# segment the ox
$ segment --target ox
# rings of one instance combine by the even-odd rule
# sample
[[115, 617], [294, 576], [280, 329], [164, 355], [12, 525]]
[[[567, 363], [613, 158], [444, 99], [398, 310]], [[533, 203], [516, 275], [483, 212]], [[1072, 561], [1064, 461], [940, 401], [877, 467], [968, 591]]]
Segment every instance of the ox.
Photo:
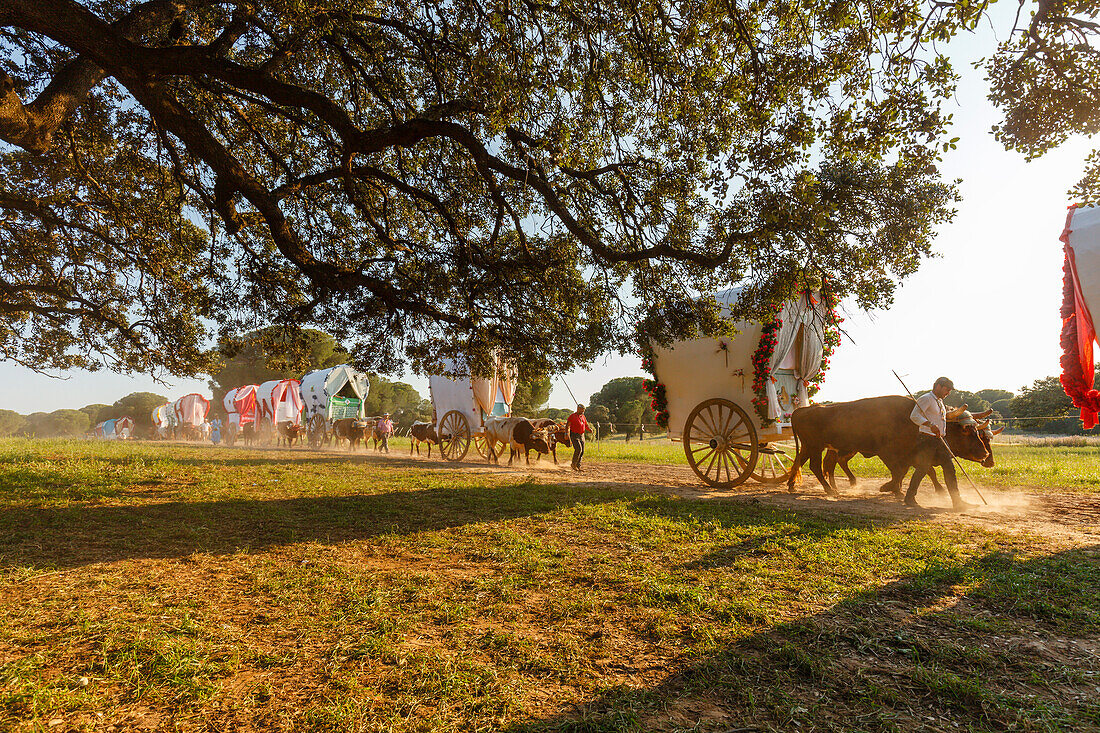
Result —
[[555, 465], [558, 463], [556, 455], [556, 445], [561, 444], [567, 446], [571, 445], [568, 426], [564, 422], [560, 424], [549, 418], [539, 418], [531, 420], [532, 425], [538, 430], [543, 430], [546, 434], [546, 440], [550, 453], [552, 454]]
[[439, 441], [434, 423], [428, 422], [418, 422], [413, 423], [410, 429], [410, 455], [412, 455], [414, 445], [418, 456], [420, 453], [420, 444], [423, 442], [428, 444], [428, 456], [430, 459], [432, 444], [438, 445]]
[[511, 465], [516, 454], [523, 451], [528, 465], [530, 462], [529, 451], [533, 449], [539, 454], [550, 453], [545, 431], [537, 430], [529, 419], [517, 417], [485, 419], [486, 436], [488, 453], [487, 461], [500, 463], [495, 449], [497, 442], [510, 448], [509, 465]]
[[[987, 452], [987, 456], [979, 464], [986, 468], [992, 468], [995, 464], [992, 445], [992, 438], [1004, 431], [1004, 427], [992, 429], [988, 417], [993, 413], [992, 409], [979, 413], [970, 413], [965, 405], [948, 413], [948, 425], [945, 439], [952, 453], [956, 455], [965, 450], [965, 435], [972, 426], [976, 430]], [[835, 450], [829, 449], [826, 454], [823, 466], [824, 472], [832, 486], [836, 486], [834, 475], [838, 464], [847, 477], [851, 487], [859, 482], [847, 463], [854, 455], [838, 456]], [[944, 493], [946, 489], [938, 482], [934, 467], [929, 470], [928, 475], [937, 493]], [[893, 490], [888, 483], [880, 489], [884, 491]]]
[[[906, 496], [906, 504], [916, 507], [915, 494], [921, 480], [931, 469], [935, 459], [910, 416], [914, 403], [910, 397], [884, 396], [826, 405], [813, 405], [795, 410], [791, 418], [797, 449], [794, 467], [799, 468], [809, 459], [811, 469], [829, 495], [838, 496], [833, 475], [826, 478], [822, 463], [822, 454], [831, 448], [838, 456], [852, 456], [856, 453], [879, 457], [890, 471], [891, 479], [881, 490], [900, 493], [901, 483], [910, 467], [916, 468]], [[990, 452], [974, 427], [953, 423], [952, 449], [956, 456], [979, 462], [986, 460]], [[968, 506], [959, 496], [954, 468], [949, 462], [942, 466], [948, 491], [956, 508], [962, 509]], [[793, 492], [796, 471], [792, 471], [788, 483], [788, 489]]]
[[368, 421], [351, 418], [344, 418], [335, 421], [333, 425], [333, 433], [335, 438], [336, 446], [339, 447], [341, 440], [347, 440], [349, 445], [349, 451], [353, 451], [358, 445], [360, 441], [365, 442], [369, 425]]
[[281, 446], [284, 442], [288, 448], [293, 447], [295, 441], [299, 439], [303, 431], [302, 425], [287, 421], [278, 424], [276, 429], [277, 439], [277, 445]]

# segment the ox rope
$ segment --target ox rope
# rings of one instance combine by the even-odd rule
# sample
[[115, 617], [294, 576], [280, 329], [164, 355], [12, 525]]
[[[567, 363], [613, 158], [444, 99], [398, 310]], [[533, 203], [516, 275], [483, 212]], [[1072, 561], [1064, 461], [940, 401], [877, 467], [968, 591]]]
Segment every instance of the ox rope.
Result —
[[[946, 442], [942, 434], [937, 436], [962, 473], [966, 477], [972, 488], [983, 502], [983, 504], [988, 505], [988, 503], [976, 485], [966, 472], [959, 459], [955, 456]], [[916, 399], [896, 371], [891, 370], [894, 375], [902, 385], [910, 398], [916, 402]], [[928, 418], [928, 417], [921, 408], [921, 414]]]

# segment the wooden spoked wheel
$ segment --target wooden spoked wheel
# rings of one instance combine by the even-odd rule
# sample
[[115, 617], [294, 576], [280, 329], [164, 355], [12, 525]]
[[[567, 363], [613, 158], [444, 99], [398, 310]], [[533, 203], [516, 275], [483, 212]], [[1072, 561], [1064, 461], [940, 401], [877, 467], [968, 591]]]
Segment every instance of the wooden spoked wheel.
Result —
[[469, 449], [471, 441], [470, 427], [465, 415], [455, 409], [445, 414], [439, 424], [438, 431], [440, 450], [446, 460], [454, 462], [462, 460], [466, 455]]
[[701, 403], [694, 408], [687, 419], [683, 433], [683, 444], [688, 461], [697, 475], [708, 485], [717, 488], [730, 488], [740, 485], [753, 474], [759, 454], [758, 433], [750, 417], [741, 407], [726, 399], [712, 398]]
[[327, 421], [322, 414], [315, 414], [309, 420], [307, 424], [307, 430], [309, 438], [309, 443], [311, 447], [316, 448], [325, 445], [328, 441], [328, 426]]
[[786, 445], [779, 443], [771, 443], [760, 446], [756, 469], [752, 472], [752, 479], [764, 484], [778, 484], [785, 483], [789, 478], [793, 469], [795, 453], [792, 445]]
[[484, 459], [488, 459], [488, 444], [487, 439], [484, 433], [478, 433], [473, 436], [473, 445], [478, 454]]

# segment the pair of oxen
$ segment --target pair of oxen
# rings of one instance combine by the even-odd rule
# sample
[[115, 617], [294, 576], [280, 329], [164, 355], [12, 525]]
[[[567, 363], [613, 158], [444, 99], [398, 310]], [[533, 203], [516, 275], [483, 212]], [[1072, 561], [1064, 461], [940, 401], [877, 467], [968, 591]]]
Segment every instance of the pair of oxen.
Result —
[[[509, 448], [509, 465], [517, 454], [523, 453], [528, 464], [530, 463], [530, 451], [534, 450], [538, 457], [545, 454], [552, 454], [556, 465], [556, 448], [559, 443], [569, 444], [568, 427], [547, 418], [530, 419], [519, 417], [492, 417], [485, 420], [485, 434], [488, 450], [487, 461], [500, 463], [496, 446], [501, 445], [501, 456], [505, 447]], [[420, 443], [427, 443], [429, 458], [432, 445], [439, 442], [435, 425], [428, 422], [416, 422], [410, 430], [410, 456], [414, 448], [419, 455]]]
[[[960, 499], [954, 467], [920, 430], [910, 417], [915, 404], [913, 398], [902, 396], [882, 396], [847, 402], [809, 406], [795, 410], [790, 419], [798, 451], [794, 463], [797, 469], [809, 461], [810, 469], [829, 495], [839, 496], [835, 479], [835, 466], [839, 463], [853, 485], [857, 482], [846, 462], [858, 453], [866, 457], [877, 456], [889, 470], [892, 478], [879, 490], [900, 495], [902, 482], [911, 467], [914, 471], [905, 498], [905, 504], [916, 507], [916, 492], [924, 476], [930, 475], [937, 491], [942, 490], [935, 478], [934, 466], [940, 466], [955, 508], [963, 509], [970, 505]], [[1004, 429], [991, 430], [988, 418], [993, 410], [972, 414], [964, 406], [949, 411], [944, 442], [955, 457], [976, 462], [986, 467], [993, 467], [992, 437]], [[794, 491], [795, 470], [788, 479], [788, 490]]]

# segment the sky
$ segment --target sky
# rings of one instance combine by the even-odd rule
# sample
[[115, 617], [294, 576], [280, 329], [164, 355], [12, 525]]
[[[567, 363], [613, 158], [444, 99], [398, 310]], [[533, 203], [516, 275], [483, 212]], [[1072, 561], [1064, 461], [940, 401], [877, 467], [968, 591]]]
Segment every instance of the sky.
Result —
[[[1072, 140], [1040, 159], [1031, 162], [997, 144], [989, 130], [1000, 118], [986, 99], [986, 84], [969, 63], [994, 49], [995, 37], [987, 26], [973, 36], [953, 42], [949, 52], [962, 79], [949, 111], [954, 113], [952, 136], [960, 137], [957, 148], [944, 155], [943, 171], [946, 179], [962, 178], [957, 218], [940, 229], [934, 246], [940, 257], [925, 261], [917, 274], [902, 282], [890, 309], [865, 313], [845, 303], [845, 333], [817, 399], [839, 401], [902, 391], [891, 370], [896, 370], [914, 391], [928, 388], [940, 374], [951, 377], [959, 389], [1001, 388], [1016, 392], [1037, 379], [1058, 374], [1062, 253], [1061, 235], [1069, 201], [1066, 193], [1080, 177], [1091, 145], [1084, 139]], [[173, 398], [195, 391], [210, 395], [205, 380], [172, 380], [160, 385], [148, 376], [76, 371], [57, 379], [0, 361], [0, 408], [25, 413], [77, 407], [96, 402], [109, 404], [132, 391], [153, 391]], [[614, 377], [644, 375], [638, 358], [608, 355], [590, 366], [555, 378], [549, 404], [553, 407], [571, 407], [575, 398], [587, 404], [591, 395]], [[427, 397], [427, 379], [413, 375], [390, 376], [408, 382]], [[1003, 36], [1007, 28], [1003, 16], [993, 21]]]

